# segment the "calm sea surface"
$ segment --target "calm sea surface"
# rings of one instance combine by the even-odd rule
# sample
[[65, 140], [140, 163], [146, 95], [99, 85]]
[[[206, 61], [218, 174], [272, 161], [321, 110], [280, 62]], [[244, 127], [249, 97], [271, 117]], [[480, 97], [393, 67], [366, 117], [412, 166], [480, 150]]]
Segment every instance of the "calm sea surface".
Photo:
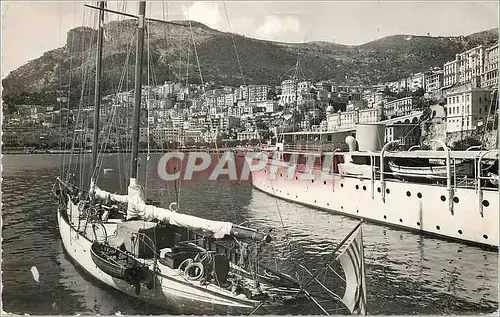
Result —
[[[62, 155], [4, 155], [2, 176], [3, 260], [2, 266], [3, 310], [11, 313], [51, 314], [168, 314], [168, 310], [148, 305], [95, 282], [72, 264], [63, 250], [57, 227], [55, 201], [49, 193], [61, 169]], [[367, 224], [363, 227], [365, 250], [369, 314], [477, 314], [495, 312], [498, 307], [498, 253], [431, 238], [378, 225]], [[250, 181], [227, 182], [198, 179], [194, 181], [183, 181], [180, 187], [181, 212], [210, 218], [238, 223], [249, 221], [258, 227], [272, 227], [279, 264], [285, 266], [291, 256], [313, 269], [358, 222], [349, 218], [278, 200], [252, 188]], [[174, 186], [159, 179], [156, 172], [156, 166], [159, 156], [155, 155], [147, 165], [143, 155], [141, 167], [142, 184], [147, 184], [148, 196], [166, 206], [174, 198]], [[112, 172], [100, 174], [98, 184], [104, 189], [124, 193], [126, 186], [124, 172], [128, 170], [124, 155], [108, 155], [104, 157], [103, 168], [113, 168]], [[88, 165], [90, 156], [80, 163], [74, 155], [72, 166]], [[35, 281], [30, 270], [35, 265], [40, 275], [39, 282]], [[311, 312], [310, 308], [304, 307], [303, 315]], [[292, 249], [285, 243], [288, 236]]]

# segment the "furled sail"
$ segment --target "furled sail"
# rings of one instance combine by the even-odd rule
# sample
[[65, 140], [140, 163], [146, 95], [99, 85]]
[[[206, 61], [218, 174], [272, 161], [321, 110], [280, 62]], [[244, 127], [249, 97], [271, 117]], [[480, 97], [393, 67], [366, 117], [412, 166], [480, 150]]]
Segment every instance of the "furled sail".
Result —
[[138, 217], [144, 220], [149, 221], [156, 219], [168, 222], [174, 225], [191, 229], [199, 229], [211, 232], [216, 239], [224, 237], [226, 235], [258, 241], [271, 242], [271, 236], [252, 229], [236, 225], [229, 222], [214, 221], [206, 219], [179, 213], [169, 209], [161, 208], [146, 204], [144, 200], [144, 194], [142, 188], [135, 179], [131, 177], [127, 195], [117, 195], [98, 188], [93, 181], [91, 182], [90, 193], [102, 199], [108, 199], [117, 202], [127, 203], [127, 220], [133, 218]]
[[138, 217], [147, 221], [155, 219], [167, 222], [171, 224], [192, 229], [199, 229], [211, 232], [213, 233], [214, 238], [221, 238], [225, 235], [230, 235], [233, 224], [229, 222], [214, 221], [188, 215], [178, 213], [168, 209], [156, 207], [151, 205], [147, 205], [144, 200], [144, 194], [142, 188], [135, 179], [131, 177], [127, 195], [118, 195], [99, 189], [93, 182], [91, 185], [91, 191], [98, 197], [105, 199], [109, 199], [117, 202], [128, 203], [127, 212], [127, 219]]
[[344, 271], [346, 279], [346, 289], [342, 301], [353, 314], [366, 315], [366, 294], [365, 271], [363, 246], [362, 231], [362, 227], [360, 226], [353, 235], [353, 237], [348, 245], [337, 258], [341, 265]]

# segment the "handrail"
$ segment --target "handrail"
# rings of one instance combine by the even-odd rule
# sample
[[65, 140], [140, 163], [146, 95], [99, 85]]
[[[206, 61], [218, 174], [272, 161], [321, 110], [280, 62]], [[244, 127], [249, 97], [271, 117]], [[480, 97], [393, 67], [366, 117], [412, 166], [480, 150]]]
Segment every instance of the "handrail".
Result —
[[431, 140], [430, 142], [438, 143], [442, 146], [446, 153], [446, 160], [447, 182], [447, 188], [449, 205], [449, 209], [452, 215], [454, 215], [453, 204], [453, 200], [454, 192], [452, 188], [451, 165], [450, 149], [447, 146], [443, 141], [439, 140]]
[[393, 144], [399, 144], [399, 140], [395, 140], [393, 141], [387, 142], [383, 147], [380, 154], [381, 158], [380, 163], [380, 174], [381, 190], [382, 200], [385, 204], [385, 190], [384, 171], [384, 155], [388, 147]]
[[496, 148], [495, 150], [491, 150], [481, 153], [478, 160], [477, 165], [477, 172], [478, 174], [476, 175], [477, 181], [477, 189], [479, 201], [479, 208], [481, 217], [484, 217], [483, 210], [482, 197], [483, 199], [483, 192], [481, 188], [481, 162], [483, 158], [487, 153], [491, 152], [495, 152], [499, 151]]
[[420, 145], [415, 145], [411, 146], [408, 150], [409, 151], [411, 151], [416, 148], [421, 148]]
[[476, 149], [481, 150], [482, 148], [482, 146], [477, 145], [475, 146], [471, 146], [466, 149], [466, 151], [471, 151], [469, 150]]
[[371, 178], [371, 196], [373, 200], [374, 198], [375, 178], [375, 156], [373, 152], [372, 151], [368, 151], [368, 152], [370, 156]]

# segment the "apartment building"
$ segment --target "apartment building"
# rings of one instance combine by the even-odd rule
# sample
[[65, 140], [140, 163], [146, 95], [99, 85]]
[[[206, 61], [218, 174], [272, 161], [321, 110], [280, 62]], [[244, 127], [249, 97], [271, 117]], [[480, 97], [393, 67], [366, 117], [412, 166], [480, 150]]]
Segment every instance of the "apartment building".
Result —
[[487, 118], [491, 100], [491, 89], [485, 88], [468, 88], [449, 92], [446, 97], [447, 131], [448, 133], [455, 132], [468, 131], [473, 130]]
[[248, 88], [248, 100], [251, 102], [260, 102], [268, 100], [268, 96], [269, 96], [271, 91], [271, 87], [267, 85], [250, 85]]
[[436, 71], [426, 76], [425, 81], [425, 91], [429, 93], [431, 93], [435, 91], [437, 91], [443, 87], [444, 81], [444, 72], [442, 71]]
[[419, 98], [418, 97], [408, 96], [410, 97], [401, 98], [393, 101], [387, 102], [384, 106], [384, 113], [387, 118], [392, 118], [411, 114], [412, 110], [417, 103]]
[[290, 79], [282, 81], [281, 86], [281, 93], [279, 102], [281, 106], [291, 105], [295, 103], [296, 99], [296, 93], [297, 95], [295, 80], [293, 79]]
[[425, 74], [423, 73], [417, 73], [415, 74], [414, 74], [410, 77], [411, 79], [409, 83], [409, 89], [410, 91], [414, 91], [420, 88], [424, 88], [425, 86]]
[[484, 50], [484, 60], [483, 71], [481, 81], [481, 88], [493, 88], [498, 87], [498, 61], [499, 63], [498, 54], [498, 43], [491, 47]]
[[445, 63], [443, 67], [444, 73], [444, 77], [443, 79], [444, 83], [444, 87], [449, 87], [455, 84], [459, 81], [459, 79], [458, 74], [459, 76], [458, 67], [458, 62], [455, 58], [455, 60]]
[[457, 55], [459, 76], [458, 79], [461, 84], [469, 82], [474, 79], [481, 75], [483, 67], [483, 46], [479, 46], [464, 52]]

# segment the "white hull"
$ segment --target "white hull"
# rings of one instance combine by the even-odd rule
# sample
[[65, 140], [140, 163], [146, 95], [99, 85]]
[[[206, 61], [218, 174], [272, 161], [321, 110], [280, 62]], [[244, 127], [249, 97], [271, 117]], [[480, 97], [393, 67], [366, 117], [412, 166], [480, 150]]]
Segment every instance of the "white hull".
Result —
[[[245, 298], [239, 299], [233, 297], [231, 292], [208, 285], [203, 286], [198, 282], [188, 282], [173, 269], [158, 263], [159, 272], [154, 287], [150, 291], [145, 285], [141, 286], [140, 295], [136, 295], [134, 286], [120, 279], [112, 277], [98, 268], [91, 258], [91, 250], [92, 241], [77, 232], [64, 218], [59, 209], [57, 215], [60, 234], [64, 248], [73, 261], [86, 271], [90, 275], [101, 282], [126, 294], [159, 306], [169, 307], [169, 312], [173, 309], [183, 313], [203, 314], [212, 312], [225, 313], [251, 311], [258, 302], [249, 300]], [[68, 205], [68, 215], [78, 215], [77, 206], [70, 201]], [[117, 224], [110, 223], [105, 225], [109, 235], [113, 233]], [[87, 232], [91, 233], [90, 227]], [[75, 217], [73, 221], [78, 221]]]
[[492, 247], [498, 247], [499, 229], [499, 197], [498, 190], [484, 190], [480, 192], [473, 189], [456, 188], [454, 195], [458, 201], [451, 204], [453, 213], [450, 209], [449, 196], [446, 186], [403, 182], [395, 180], [385, 180], [385, 187], [389, 192], [385, 194], [385, 202], [382, 193], [382, 186], [380, 180], [361, 179], [350, 177], [341, 177], [337, 174], [333, 174], [333, 179], [325, 180], [320, 178], [320, 171], [315, 171], [315, 180], [303, 180], [295, 178], [296, 173], [292, 179], [287, 178], [287, 169], [274, 167], [277, 171], [275, 179], [270, 178], [270, 164], [263, 169], [258, 171], [252, 171], [252, 183], [254, 187], [266, 193], [283, 199], [350, 216], [367, 219], [385, 224], [429, 233], [444, 237]]

